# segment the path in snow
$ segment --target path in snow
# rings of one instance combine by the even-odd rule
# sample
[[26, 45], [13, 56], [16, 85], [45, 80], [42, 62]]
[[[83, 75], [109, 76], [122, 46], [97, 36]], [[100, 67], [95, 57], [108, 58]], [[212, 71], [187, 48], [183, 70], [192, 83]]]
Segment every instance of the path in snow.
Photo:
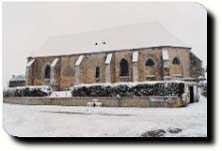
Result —
[[182, 129], [182, 132], [176, 134], [166, 133], [165, 136], [194, 137], [207, 137], [207, 99], [201, 95], [199, 102], [191, 104], [187, 107], [181, 108], [129, 108], [89, 107], [63, 106], [29, 105], [3, 104], [3, 127], [9, 134], [19, 136], [70, 136], [139, 136], [143, 133], [150, 130], [163, 129], [167, 131], [168, 128], [178, 128]]

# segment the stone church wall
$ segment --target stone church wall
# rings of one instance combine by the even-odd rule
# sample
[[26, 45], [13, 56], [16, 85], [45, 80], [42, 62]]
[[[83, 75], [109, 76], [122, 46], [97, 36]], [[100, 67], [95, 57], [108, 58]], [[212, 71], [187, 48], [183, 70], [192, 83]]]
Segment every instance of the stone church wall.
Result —
[[[172, 78], [173, 79], [178, 79], [174, 76], [177, 74], [181, 74], [183, 79], [184, 78], [190, 77], [190, 62], [189, 53], [190, 53], [189, 49], [179, 48], [167, 48], [168, 50], [168, 52], [170, 60], [170, 75]], [[176, 65], [172, 64], [173, 60], [176, 56], [179, 59], [180, 63], [180, 65]]]
[[202, 61], [198, 58], [192, 53], [190, 53], [190, 57], [191, 67], [190, 65], [191, 77], [194, 78], [198, 78], [200, 76], [204, 76], [204, 69], [202, 67]]
[[72, 56], [63, 56], [61, 57], [61, 61], [60, 78], [60, 89], [66, 89], [72, 87], [75, 82], [75, 62], [77, 61], [78, 57], [79, 56], [75, 56], [71, 55]]
[[90, 54], [84, 55], [84, 57], [80, 65], [80, 83], [95, 83], [96, 81], [96, 67], [99, 67], [100, 72], [99, 72], [100, 74], [98, 82], [105, 82], [105, 62], [104, 64], [106, 57], [106, 53], [96, 53], [94, 54]]
[[[160, 48], [150, 48], [148, 49], [143, 49], [139, 51], [139, 56], [140, 54], [139, 61], [139, 81], [145, 81], [147, 80], [146, 76], [155, 74], [155, 79], [158, 80], [162, 80], [162, 51], [161, 53], [162, 49]], [[145, 66], [146, 62], [148, 59], [152, 59], [154, 61], [155, 65], [153, 67]]]
[[44, 71], [46, 66], [51, 64], [55, 57], [45, 57], [43, 58], [36, 58], [36, 60], [33, 66], [34, 70], [33, 71], [33, 85], [49, 85], [50, 80], [49, 82], [49, 80], [45, 80], [44, 76], [44, 72], [46, 71]]
[[[115, 73], [114, 82], [122, 82], [127, 81], [125, 82], [130, 81], [132, 81], [132, 66], [133, 68], [132, 63], [132, 52], [134, 51], [117, 51], [119, 52], [115, 52], [113, 57], [114, 61], [113, 63], [114, 65], [114, 70], [113, 72]], [[128, 66], [129, 76], [127, 77], [121, 77], [120, 74], [120, 61], [123, 59], [127, 60], [128, 64]]]
[[[33, 85], [50, 85], [50, 81], [44, 78], [44, 70], [47, 65], [51, 65], [55, 58], [59, 58], [60, 66], [59, 74], [55, 74], [59, 80], [59, 90], [64, 90], [68, 89], [72, 86], [79, 83], [94, 83], [99, 82], [103, 83], [106, 82], [106, 73], [109, 73], [105, 70], [110, 70], [110, 74], [111, 83], [129, 81], [133, 81], [133, 75], [138, 75], [138, 81], [155, 80], [163, 80], [163, 74], [162, 47], [155, 48], [148, 48], [144, 49], [116, 51], [110, 52], [105, 52], [89, 54], [85, 54], [82, 61], [79, 66], [74, 65], [78, 59], [80, 55], [71, 55], [55, 57], [41, 57], [35, 58], [35, 61], [32, 67], [33, 75], [31, 76], [33, 79]], [[181, 74], [183, 76], [179, 78], [196, 77], [200, 74], [201, 66], [201, 61], [190, 53], [190, 49], [186, 48], [180, 48], [166, 47], [170, 60], [169, 72], [172, 79], [176, 79], [175, 75]], [[120, 77], [120, 63], [121, 59], [125, 59], [128, 63], [128, 67], [129, 75], [126, 77]], [[132, 62], [132, 55], [134, 51], [138, 51], [139, 54], [139, 58], [138, 62]], [[107, 65], [105, 62], [108, 53], [112, 53], [111, 63]], [[149, 58], [153, 60], [155, 66], [145, 66], [146, 62]], [[180, 60], [180, 65], [176, 65], [172, 64], [173, 58], [176, 57]], [[99, 67], [99, 79], [96, 79], [96, 67]], [[149, 79], [150, 76], [154, 76], [154, 79]], [[138, 71], [133, 73], [133, 69]]]

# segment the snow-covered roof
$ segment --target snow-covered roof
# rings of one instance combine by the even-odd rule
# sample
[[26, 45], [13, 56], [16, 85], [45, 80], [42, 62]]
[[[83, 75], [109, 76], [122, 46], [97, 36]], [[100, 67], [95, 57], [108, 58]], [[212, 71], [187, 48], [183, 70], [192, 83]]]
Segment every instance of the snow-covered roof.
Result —
[[165, 29], [160, 23], [156, 22], [150, 22], [148, 23], [143, 23], [127, 25], [96, 31], [86, 32], [76, 34], [61, 36], [50, 37], [40, 49], [32, 52], [30, 57], [37, 57], [65, 55], [90, 53], [103, 52], [113, 51], [128, 50], [143, 48], [158, 47], [162, 46], [185, 47], [189, 47], [186, 45]]
[[163, 48], [162, 53], [163, 60], [169, 60], [169, 57], [168, 52], [165, 48], [164, 50]]
[[55, 67], [56, 63], [57, 64], [59, 60], [57, 57], [56, 59], [54, 59], [51, 65], [51, 67]]
[[138, 62], [139, 56], [139, 55], [138, 51], [134, 51], [136, 52], [133, 52], [133, 55], [132, 62]]
[[10, 81], [25, 81], [26, 80], [24, 76], [22, 75], [13, 75], [10, 79]]
[[78, 66], [80, 65], [84, 57], [84, 55], [80, 55], [78, 59], [79, 60], [77, 60], [75, 65]]
[[109, 53], [106, 58], [105, 63], [106, 64], [110, 64], [111, 63], [112, 53]]

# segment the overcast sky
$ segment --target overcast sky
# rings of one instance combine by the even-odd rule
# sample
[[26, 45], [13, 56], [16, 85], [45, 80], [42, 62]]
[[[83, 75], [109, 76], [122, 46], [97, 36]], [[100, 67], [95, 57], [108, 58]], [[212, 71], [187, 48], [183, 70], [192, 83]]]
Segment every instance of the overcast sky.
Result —
[[207, 63], [207, 12], [200, 4], [194, 3], [184, 3], [180, 2], [176, 3], [165, 3], [161, 2], [157, 3], [148, 2], [132, 3], [121, 2], [113, 3], [97, 2], [91, 3], [87, 2], [81, 3], [55, 3], [15, 2], [7, 2], [3, 4], [3, 87], [7, 86], [7, 83], [12, 74], [25, 74], [25, 66], [27, 61], [26, 59], [32, 51], [40, 48], [49, 36], [68, 34], [96, 30], [121, 25], [144, 22], [157, 21], [161, 23], [165, 28], [179, 39], [190, 46], [192, 50], [203, 62], [204, 68]]

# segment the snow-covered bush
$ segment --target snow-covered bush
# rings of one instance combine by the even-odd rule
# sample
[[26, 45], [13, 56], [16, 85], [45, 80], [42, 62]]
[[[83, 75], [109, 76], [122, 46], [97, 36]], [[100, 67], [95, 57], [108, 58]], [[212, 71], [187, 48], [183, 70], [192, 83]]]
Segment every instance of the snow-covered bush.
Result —
[[202, 90], [202, 95], [203, 95], [207, 97], [207, 80], [202, 80], [204, 81], [199, 81], [199, 86]]
[[199, 86], [202, 90], [207, 91], [207, 81], [205, 79], [204, 81], [200, 81], [199, 84]]
[[4, 89], [3, 92], [3, 97], [10, 97], [14, 96], [15, 90], [14, 88], [6, 88], [8, 89]]
[[51, 90], [49, 86], [27, 86], [23, 87], [19, 87], [4, 89], [3, 94], [4, 97], [38, 97], [49, 96], [51, 94]]
[[180, 96], [184, 91], [184, 83], [182, 82], [157, 82], [149, 83], [146, 82], [142, 83], [132, 84], [128, 83], [110, 84], [98, 84], [78, 85], [73, 87], [72, 90], [72, 96], [91, 97], [114, 97], [118, 95], [122, 97], [143, 96]]

